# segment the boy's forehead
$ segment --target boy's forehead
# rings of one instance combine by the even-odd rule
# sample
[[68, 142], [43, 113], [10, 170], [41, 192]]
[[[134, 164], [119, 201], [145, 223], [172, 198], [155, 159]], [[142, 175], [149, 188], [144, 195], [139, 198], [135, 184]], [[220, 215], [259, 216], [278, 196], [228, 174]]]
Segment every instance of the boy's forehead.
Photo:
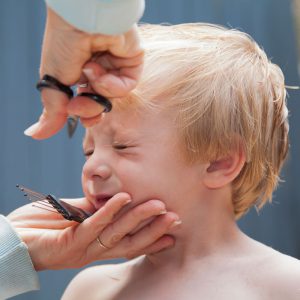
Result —
[[85, 134], [83, 140], [83, 144], [89, 143], [93, 138], [99, 134], [115, 135], [120, 133], [125, 134], [132, 134], [137, 132], [140, 126], [140, 122], [137, 115], [130, 114], [125, 111], [113, 111], [103, 115], [99, 123], [91, 127], [86, 129]]
[[83, 139], [83, 144], [92, 143], [95, 138], [107, 136], [118, 138], [126, 137], [131, 138], [146, 138], [156, 134], [161, 131], [169, 131], [169, 129], [174, 129], [174, 117], [169, 113], [166, 114], [161, 111], [154, 111], [146, 109], [136, 110], [125, 109], [119, 110], [113, 110], [110, 113], [104, 114], [99, 123], [92, 127], [87, 128]]

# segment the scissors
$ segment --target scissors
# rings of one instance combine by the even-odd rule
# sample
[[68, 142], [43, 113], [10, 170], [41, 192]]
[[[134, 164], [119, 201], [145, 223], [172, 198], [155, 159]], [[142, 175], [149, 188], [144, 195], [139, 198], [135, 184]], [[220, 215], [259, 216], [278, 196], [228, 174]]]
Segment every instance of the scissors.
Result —
[[[37, 82], [36, 88], [40, 91], [45, 88], [49, 88], [54, 89], [65, 93], [71, 100], [74, 96], [74, 92], [69, 86], [65, 85], [52, 76], [46, 74]], [[87, 97], [94, 101], [98, 103], [102, 106], [103, 110], [101, 113], [106, 113], [112, 110], [112, 103], [106, 98], [101, 95], [93, 93], [87, 92], [83, 92], [76, 95], [77, 96]], [[68, 134], [69, 138], [72, 138], [76, 130], [78, 123], [79, 117], [71, 115], [72, 116], [68, 116], [67, 122]], [[83, 83], [76, 86], [83, 88], [88, 87], [88, 83]]]
[[[103, 110], [101, 113], [106, 113], [112, 110], [112, 105], [110, 101], [106, 98], [98, 94], [84, 92], [76, 95], [79, 96], [87, 97], [98, 103], [102, 106]], [[69, 115], [67, 121], [68, 134], [69, 138], [72, 138], [73, 135], [76, 130], [79, 118], [78, 116], [77, 116]]]

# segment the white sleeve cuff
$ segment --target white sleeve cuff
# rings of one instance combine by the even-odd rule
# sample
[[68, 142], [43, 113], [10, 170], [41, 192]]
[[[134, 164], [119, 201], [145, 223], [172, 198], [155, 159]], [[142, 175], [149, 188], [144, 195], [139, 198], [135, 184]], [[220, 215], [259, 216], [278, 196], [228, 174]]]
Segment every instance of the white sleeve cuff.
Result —
[[13, 228], [4, 216], [0, 215], [0, 287], [0, 299], [6, 299], [13, 296], [30, 291], [39, 289], [39, 281], [37, 273], [34, 269], [26, 244], [22, 242]]
[[108, 35], [114, 35], [126, 32], [142, 17], [145, 7], [145, 0], [46, 0], [47, 5], [52, 9], [66, 21], [80, 30], [90, 33], [100, 33]]

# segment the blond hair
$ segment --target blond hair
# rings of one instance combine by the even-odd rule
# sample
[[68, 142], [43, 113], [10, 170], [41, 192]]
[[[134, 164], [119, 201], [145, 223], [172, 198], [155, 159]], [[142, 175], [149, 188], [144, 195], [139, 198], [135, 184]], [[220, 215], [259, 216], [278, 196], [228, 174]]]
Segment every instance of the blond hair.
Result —
[[244, 214], [251, 206], [262, 207], [272, 194], [279, 180], [279, 173], [288, 150], [288, 126], [284, 77], [279, 67], [269, 61], [265, 53], [253, 40], [250, 36], [237, 30], [229, 29], [216, 25], [199, 23], [169, 26], [163, 25], [145, 25], [140, 27], [140, 32], [146, 51], [144, 73], [133, 95], [145, 103], [170, 106], [175, 108], [176, 113], [175, 118], [187, 159], [191, 162], [196, 161], [213, 161], [228, 154], [235, 147], [242, 147], [246, 156], [246, 162], [241, 172], [232, 184], [234, 210], [237, 218]]

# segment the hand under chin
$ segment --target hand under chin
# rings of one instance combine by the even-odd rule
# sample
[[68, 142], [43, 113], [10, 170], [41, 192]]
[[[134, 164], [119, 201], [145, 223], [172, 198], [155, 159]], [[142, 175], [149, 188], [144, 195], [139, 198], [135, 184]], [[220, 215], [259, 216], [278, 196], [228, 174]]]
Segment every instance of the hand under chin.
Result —
[[133, 230], [128, 234], [131, 235], [132, 235], [139, 231], [139, 230], [145, 226], [146, 226], [152, 222], [156, 217], [154, 216], [152, 217], [151, 217], [142, 222]]

